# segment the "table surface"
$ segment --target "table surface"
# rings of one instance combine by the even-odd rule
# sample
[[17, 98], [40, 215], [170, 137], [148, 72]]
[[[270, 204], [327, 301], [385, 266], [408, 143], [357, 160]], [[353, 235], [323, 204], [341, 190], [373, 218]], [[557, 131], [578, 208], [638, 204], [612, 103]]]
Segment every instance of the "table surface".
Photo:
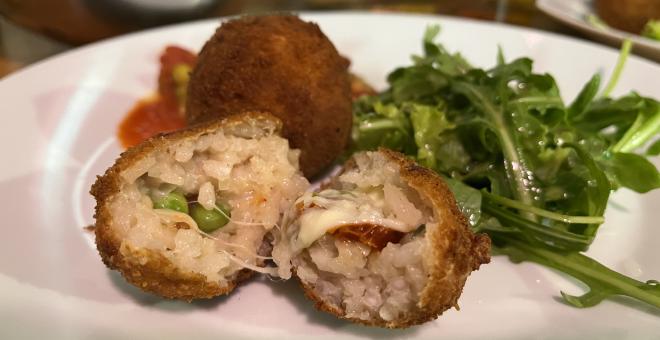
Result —
[[[536, 28], [573, 36], [582, 37], [578, 32], [554, 20], [536, 8], [534, 0], [484, 0], [462, 1], [447, 0], [425, 1], [325, 0], [260, 0], [244, 1], [222, 0], [8, 0], [0, 0], [0, 78], [42, 59], [75, 47], [98, 40], [130, 32], [166, 24], [213, 17], [273, 11], [335, 10], [350, 9], [376, 11], [394, 11], [418, 13], [432, 13], [480, 19]], [[187, 3], [197, 4], [198, 8], [185, 10], [181, 8], [162, 10], [163, 5], [182, 6]], [[162, 9], [145, 8], [158, 2]], [[135, 7], [137, 2], [143, 7]]]

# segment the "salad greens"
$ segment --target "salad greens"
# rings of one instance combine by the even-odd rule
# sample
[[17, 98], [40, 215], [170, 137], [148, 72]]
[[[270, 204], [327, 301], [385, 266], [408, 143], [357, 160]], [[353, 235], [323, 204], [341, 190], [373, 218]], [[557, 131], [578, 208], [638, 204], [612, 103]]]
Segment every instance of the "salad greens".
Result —
[[646, 24], [641, 33], [641, 35], [655, 40], [660, 40], [660, 20], [649, 20]]
[[[531, 261], [563, 272], [585, 283], [591, 289], [585, 295], [577, 297], [561, 293], [565, 302], [576, 307], [590, 307], [613, 295], [626, 295], [660, 308], [660, 286], [657, 281], [640, 282], [611, 270], [583, 254], [595, 238], [612, 191], [624, 187], [642, 193], [660, 188], [660, 173], [645, 156], [660, 154], [660, 143], [652, 141], [660, 132], [660, 102], [633, 92], [620, 98], [609, 98], [630, 49], [630, 43], [625, 44], [611, 81], [599, 96], [601, 77], [597, 74], [590, 79], [573, 102], [568, 104], [563, 101], [556, 83], [551, 75], [533, 73], [531, 58], [521, 58], [507, 62], [500, 49], [497, 58], [497, 65], [490, 69], [474, 68], [461, 55], [451, 53], [435, 41], [440, 27], [428, 28], [423, 41], [424, 55], [413, 57], [413, 65], [394, 70], [388, 77], [389, 88], [378, 95], [362, 97], [354, 104], [353, 151], [387, 147], [404, 153], [444, 176], [473, 228], [490, 235], [496, 253], [506, 255], [514, 262]], [[639, 153], [648, 144], [652, 145]]]

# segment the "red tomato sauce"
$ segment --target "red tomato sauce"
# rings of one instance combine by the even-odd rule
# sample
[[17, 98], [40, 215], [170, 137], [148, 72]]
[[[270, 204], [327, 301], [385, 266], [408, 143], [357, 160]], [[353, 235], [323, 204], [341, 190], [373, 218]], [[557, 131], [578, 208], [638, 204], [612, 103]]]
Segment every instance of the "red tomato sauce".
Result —
[[176, 84], [173, 78], [173, 68], [179, 64], [186, 64], [192, 67], [196, 61], [196, 55], [189, 51], [175, 46], [167, 46], [160, 58], [160, 70], [158, 78], [158, 92], [155, 96], [141, 100], [129, 111], [120, 124], [117, 135], [122, 145], [127, 148], [138, 144], [144, 140], [160, 133], [169, 132], [184, 128], [186, 124], [181, 107], [183, 106], [176, 97]]
[[175, 131], [186, 126], [185, 120], [181, 114], [177, 105], [171, 105], [160, 96], [154, 98], [144, 99], [138, 102], [128, 113], [119, 125], [118, 133], [118, 137], [122, 145], [126, 148], [136, 145], [145, 140], [159, 133]]

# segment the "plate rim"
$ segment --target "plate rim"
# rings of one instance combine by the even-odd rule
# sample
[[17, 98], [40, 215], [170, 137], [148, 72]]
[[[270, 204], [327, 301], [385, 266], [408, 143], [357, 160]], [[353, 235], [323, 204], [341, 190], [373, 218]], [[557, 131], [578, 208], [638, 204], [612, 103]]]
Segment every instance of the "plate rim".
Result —
[[[570, 16], [564, 15], [560, 9], [556, 7], [558, 2], [555, 0], [536, 0], [536, 7], [543, 12], [553, 18], [561, 22], [587, 34], [602, 36], [608, 39], [615, 40], [619, 43], [626, 39], [630, 39], [635, 44], [660, 52], [660, 43], [640, 35], [620, 30], [609, 26], [605, 29], [600, 29], [593, 26], [583, 20], [576, 20]], [[591, 14], [594, 14], [592, 5], [590, 0], [572, 0], [580, 2], [589, 8]]]

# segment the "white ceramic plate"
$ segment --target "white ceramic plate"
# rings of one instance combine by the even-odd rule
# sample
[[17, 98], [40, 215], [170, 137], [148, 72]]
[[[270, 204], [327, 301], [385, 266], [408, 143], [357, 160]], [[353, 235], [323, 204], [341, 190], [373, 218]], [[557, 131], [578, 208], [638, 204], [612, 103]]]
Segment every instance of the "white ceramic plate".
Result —
[[[471, 276], [460, 301], [461, 311], [449, 310], [437, 321], [402, 331], [380, 330], [349, 324], [314, 310], [295, 283], [254, 280], [236, 290], [231, 296], [191, 304], [165, 300], [139, 291], [102, 265], [91, 236], [82, 227], [93, 223], [92, 212], [94, 204], [88, 192], [90, 185], [122, 151], [114, 135], [119, 121], [136, 100], [156, 89], [157, 57], [166, 44], [178, 44], [196, 51], [215, 29], [219, 21], [206, 21], [148, 31], [98, 43], [51, 58], [0, 81], [0, 102], [4, 105], [0, 118], [0, 179], [2, 230], [0, 241], [0, 338], [128, 338], [155, 339], [184, 337], [193, 339], [246, 338], [403, 338], [464, 339], [657, 338], [660, 330], [660, 312], [625, 300], [607, 301], [592, 309], [578, 310], [556, 301], [560, 290], [578, 294], [583, 288], [560, 275], [533, 264], [514, 265], [499, 256]], [[317, 21], [341, 52], [351, 58], [353, 70], [381, 88], [387, 73], [396, 66], [408, 64], [410, 55], [421, 51], [421, 37], [427, 24], [442, 24], [441, 40], [449, 49], [458, 50], [476, 65], [493, 66], [498, 44], [509, 57], [532, 56], [537, 71], [555, 74], [565, 98], [570, 100], [594, 72], [604, 72], [606, 78], [618, 55], [613, 49], [541, 32], [479, 22], [429, 16], [379, 15], [354, 13], [304, 15], [306, 19]], [[640, 279], [660, 278], [660, 230], [657, 226], [660, 192], [640, 196], [622, 191], [612, 199], [624, 208], [608, 208], [607, 221], [590, 253], [603, 263]], [[660, 67], [632, 56], [619, 84], [617, 95], [636, 89], [642, 94], [660, 97]]]
[[656, 41], [642, 36], [633, 34], [610, 27], [604, 28], [595, 27], [587, 21], [587, 16], [596, 14], [592, 5], [592, 0], [537, 0], [536, 5], [539, 9], [558, 20], [582, 32], [593, 39], [618, 47], [624, 39], [629, 39], [633, 42], [636, 52], [644, 56], [660, 62], [660, 41]]

